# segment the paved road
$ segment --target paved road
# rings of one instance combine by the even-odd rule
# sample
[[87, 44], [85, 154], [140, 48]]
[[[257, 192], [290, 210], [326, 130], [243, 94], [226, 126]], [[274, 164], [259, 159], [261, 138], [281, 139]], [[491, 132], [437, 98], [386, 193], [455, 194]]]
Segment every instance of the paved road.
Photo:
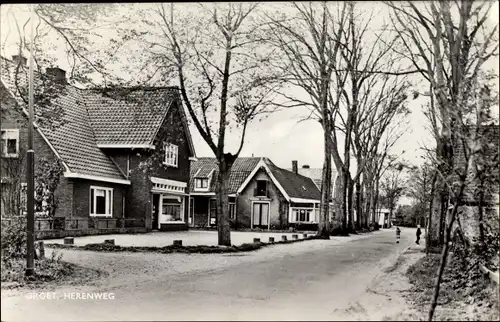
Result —
[[[254, 253], [255, 261], [246, 261], [226, 267], [220, 264], [215, 270], [208, 267], [194, 271], [189, 274], [161, 274], [153, 272], [156, 276], [137, 280], [130, 274], [130, 283], [101, 286], [98, 291], [115, 293], [115, 300], [30, 300], [23, 296], [2, 296], [2, 321], [21, 320], [69, 321], [106, 320], [303, 320], [346, 320], [344, 312], [352, 302], [365, 292], [369, 284], [382, 275], [384, 269], [393, 265], [401, 252], [414, 241], [414, 229], [403, 229], [401, 243], [395, 244], [395, 231], [391, 228], [363, 238], [339, 243], [324, 241], [305, 241], [303, 250], [271, 258], [259, 259], [259, 252]], [[279, 246], [288, 248], [294, 244]], [[315, 247], [316, 243], [322, 243], [320, 247]]]

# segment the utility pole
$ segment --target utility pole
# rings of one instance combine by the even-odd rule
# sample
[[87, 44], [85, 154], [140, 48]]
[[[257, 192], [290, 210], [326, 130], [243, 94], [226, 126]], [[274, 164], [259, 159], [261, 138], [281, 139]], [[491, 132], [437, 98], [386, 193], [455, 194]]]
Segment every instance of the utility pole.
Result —
[[29, 112], [28, 135], [27, 166], [27, 265], [25, 275], [29, 276], [34, 274], [34, 161], [33, 138], [34, 105], [34, 54], [33, 50], [34, 38], [34, 10], [31, 6], [31, 16], [30, 20], [31, 30], [31, 34], [29, 70]]

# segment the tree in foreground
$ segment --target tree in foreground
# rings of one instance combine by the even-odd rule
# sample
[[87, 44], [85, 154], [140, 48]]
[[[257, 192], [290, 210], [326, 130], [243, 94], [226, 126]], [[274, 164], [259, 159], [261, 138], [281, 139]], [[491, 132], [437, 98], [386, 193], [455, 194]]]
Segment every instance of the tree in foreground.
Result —
[[482, 144], [478, 139], [485, 124], [488, 106], [480, 93], [484, 92], [489, 85], [487, 80], [493, 78], [487, 72], [485, 63], [493, 57], [498, 57], [498, 22], [492, 26], [489, 20], [494, 3], [485, 1], [448, 1], [420, 3], [388, 3], [392, 10], [392, 19], [393, 25], [406, 49], [402, 56], [410, 61], [428, 82], [430, 88], [431, 100], [429, 116], [436, 145], [436, 152], [428, 157], [436, 168], [435, 211], [436, 216], [431, 220], [432, 224], [428, 230], [430, 244], [442, 246], [442, 253], [432, 301], [429, 310], [428, 319], [432, 321], [437, 303], [441, 282], [448, 255], [450, 236], [457, 215], [464, 209], [465, 193], [471, 184], [468, 173], [478, 158], [482, 158]]
[[[182, 11], [172, 4], [157, 4], [153, 10], [143, 10], [143, 17], [146, 28], [144, 33], [134, 32], [148, 50], [141, 55], [147, 55], [144, 64], [159, 75], [160, 80], [167, 81], [177, 79], [182, 99], [197, 130], [212, 151], [218, 163], [218, 172], [216, 189], [218, 241], [219, 245], [231, 246], [228, 198], [229, 178], [232, 167], [242, 150], [248, 125], [257, 118], [272, 112], [272, 96], [280, 82], [274, 82], [275, 78], [268, 63], [272, 54], [263, 44], [260, 23], [256, 17], [257, 3], [228, 3], [226, 4], [199, 4], [191, 6], [181, 5]], [[228, 152], [226, 139], [229, 135], [233, 136], [238, 134], [240, 138], [235, 152]]]

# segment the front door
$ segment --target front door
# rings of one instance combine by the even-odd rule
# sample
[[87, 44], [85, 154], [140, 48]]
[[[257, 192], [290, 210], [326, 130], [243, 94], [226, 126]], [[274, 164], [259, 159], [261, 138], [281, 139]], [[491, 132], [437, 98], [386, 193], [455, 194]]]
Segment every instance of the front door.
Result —
[[189, 226], [194, 226], [194, 198], [190, 197], [189, 200], [189, 213], [188, 222]]
[[158, 229], [159, 225], [158, 221], [159, 213], [159, 194], [153, 194], [153, 200], [152, 219], [152, 229], [154, 230]]
[[209, 226], [216, 226], [217, 224], [217, 210], [216, 205], [217, 207], [216, 200], [217, 199], [210, 199], [209, 202]]
[[253, 227], [268, 227], [269, 223], [269, 203], [254, 203], [253, 206], [253, 214], [252, 219], [253, 219], [252, 223]]

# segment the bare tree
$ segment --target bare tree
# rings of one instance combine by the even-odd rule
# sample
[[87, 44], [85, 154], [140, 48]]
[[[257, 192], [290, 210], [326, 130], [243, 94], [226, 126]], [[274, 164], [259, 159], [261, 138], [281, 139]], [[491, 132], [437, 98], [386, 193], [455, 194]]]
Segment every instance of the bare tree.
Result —
[[[263, 46], [260, 24], [255, 17], [258, 4], [234, 4], [200, 4], [192, 8], [199, 11], [195, 20], [174, 10], [174, 5], [158, 4], [154, 10], [144, 10], [144, 18], [147, 28], [142, 40], [150, 51], [145, 64], [153, 67], [160, 80], [169, 81], [172, 77], [178, 80], [182, 99], [197, 130], [213, 152], [218, 162], [218, 172], [216, 193], [217, 199], [218, 245], [231, 245], [229, 219], [228, 186], [231, 169], [243, 147], [248, 124], [260, 116], [270, 113], [273, 109], [271, 103], [275, 89], [279, 84], [275, 83], [268, 62], [272, 53]], [[234, 135], [236, 131], [240, 131], [240, 140], [235, 153], [226, 152], [226, 138], [228, 134]]]
[[285, 58], [277, 67], [283, 72], [283, 77], [292, 89], [296, 87], [305, 91], [311, 99], [306, 101], [294, 95], [282, 94], [286, 101], [281, 105], [286, 107], [305, 106], [311, 110], [311, 115], [318, 119], [323, 128], [324, 138], [324, 156], [321, 195], [320, 223], [318, 229], [318, 236], [329, 239], [330, 231], [329, 205], [331, 197], [331, 150], [333, 149], [338, 152], [338, 147], [330, 143], [329, 137], [334, 125], [333, 115], [339, 107], [340, 99], [339, 94], [345, 80], [337, 80], [333, 75], [339, 68], [341, 40], [343, 36], [346, 19], [346, 4], [335, 5], [325, 2], [318, 4], [310, 2], [306, 3], [291, 3], [294, 13], [293, 17], [280, 19], [268, 16], [271, 21], [269, 31], [271, 33], [270, 42], [278, 48]]
[[406, 49], [402, 55], [419, 70], [424, 78], [429, 82], [432, 100], [430, 116], [436, 143], [436, 152], [432, 159], [437, 171], [436, 202], [438, 209], [436, 218], [432, 220], [433, 225], [439, 225], [438, 229], [432, 229], [433, 236], [428, 240], [435, 244], [443, 245], [442, 255], [435, 286], [433, 299], [429, 311], [429, 320], [432, 320], [437, 302], [441, 280], [448, 254], [448, 242], [453, 224], [459, 210], [467, 183], [467, 172], [476, 152], [474, 147], [477, 143], [477, 133], [482, 126], [481, 118], [476, 117], [472, 125], [470, 119], [473, 110], [482, 104], [478, 103], [477, 96], [482, 82], [478, 79], [484, 74], [485, 64], [491, 57], [498, 56], [498, 24], [489, 27], [487, 21], [494, 2], [464, 1], [446, 1], [418, 4], [407, 2], [400, 4], [388, 3], [392, 10], [393, 25]]

